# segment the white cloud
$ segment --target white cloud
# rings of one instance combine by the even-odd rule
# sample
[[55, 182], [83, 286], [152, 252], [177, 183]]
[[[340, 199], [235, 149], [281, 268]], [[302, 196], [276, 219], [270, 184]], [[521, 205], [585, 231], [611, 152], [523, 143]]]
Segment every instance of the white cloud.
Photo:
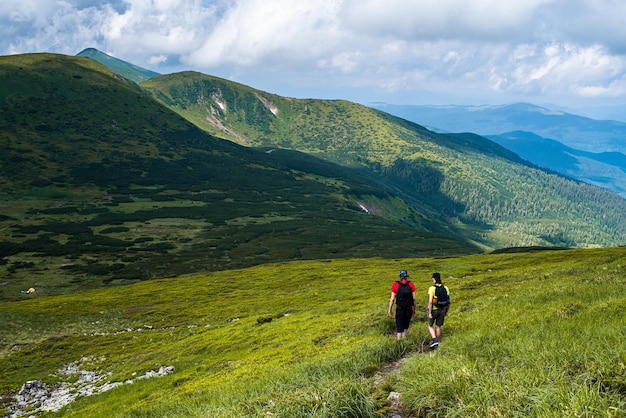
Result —
[[499, 80], [498, 88], [505, 90], [518, 91], [524, 93], [550, 95], [569, 93], [586, 97], [596, 97], [604, 95], [613, 96], [608, 87], [617, 83], [626, 75], [626, 62], [622, 59], [609, 54], [606, 48], [599, 45], [582, 46], [570, 43], [553, 43], [546, 45], [525, 45], [517, 49], [508, 63], [508, 72], [505, 65], [501, 65], [503, 78]]
[[337, 29], [336, 14], [336, 2], [332, 0], [306, 1], [278, 0], [242, 0], [226, 11], [222, 18], [216, 25], [201, 46], [187, 57], [186, 62], [199, 66], [214, 66], [228, 64], [247, 66], [263, 64], [271, 65], [278, 60], [287, 64], [314, 60], [322, 55], [331, 53], [341, 41], [342, 35]]
[[0, 15], [3, 21], [10, 21], [16, 23], [36, 21], [43, 21], [45, 16], [51, 13], [55, 8], [57, 2], [46, 0], [41, 1], [35, 0], [22, 0], [18, 1], [7, 1], [0, 3]]
[[557, 28], [559, 36], [573, 42], [587, 45], [595, 43], [601, 44], [618, 54], [626, 54], [626, 26], [623, 21], [626, 14], [626, 3], [622, 0], [559, 0], [548, 12], [544, 18], [551, 26]]
[[154, 0], [149, 2], [138, 0], [126, 0], [127, 9], [120, 13], [110, 13], [104, 27], [103, 40], [110, 50], [128, 59], [135, 55], [148, 60], [155, 56], [179, 55], [187, 53], [197, 48], [215, 23], [213, 17], [217, 8], [211, 5], [205, 6], [198, 0], [191, 1], [179, 0]]
[[165, 55], [155, 55], [157, 56], [152, 56], [148, 58], [148, 63], [152, 65], [153, 66], [158, 66], [158, 65], [167, 61], [167, 56]]
[[510, 37], [532, 25], [532, 19], [542, 6], [551, 3], [556, 0], [527, 0], [518, 2], [490, 0], [425, 0], [417, 1], [395, 0], [346, 0], [345, 5], [345, 22], [359, 33], [383, 35], [413, 39], [455, 39], [460, 36], [464, 39], [483, 39], [493, 36], [500, 36]]
[[519, 100], [524, 97], [555, 97], [562, 101], [606, 97], [626, 97], [626, 27], [623, 23], [626, 7], [624, 0], [531, 0], [519, 1], [483, 0], [116, 0], [23, 0], [0, 3], [0, 35], [3, 54], [46, 51], [74, 54], [86, 47], [95, 47], [117, 57], [160, 72], [180, 71], [189, 69], [235, 78], [259, 88], [271, 85], [279, 95], [317, 97], [316, 92], [359, 90], [355, 95], [372, 101], [404, 95], [404, 103], [426, 92], [448, 97], [499, 97], [501, 101]]

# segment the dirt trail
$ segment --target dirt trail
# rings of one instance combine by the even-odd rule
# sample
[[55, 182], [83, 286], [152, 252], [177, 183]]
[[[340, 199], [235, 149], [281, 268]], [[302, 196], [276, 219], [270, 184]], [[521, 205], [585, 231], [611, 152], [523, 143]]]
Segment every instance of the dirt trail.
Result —
[[[418, 350], [403, 354], [402, 357], [395, 361], [388, 363], [379, 371], [373, 377], [375, 386], [380, 387], [387, 381], [389, 376], [397, 371], [407, 362], [411, 360], [414, 356], [421, 355], [427, 352], [432, 351], [425, 342], [422, 342], [421, 346]], [[402, 401], [402, 393], [393, 391], [391, 391], [387, 399], [389, 400], [391, 407], [391, 412], [384, 417], [387, 418], [413, 418], [413, 416], [409, 414], [405, 414]]]

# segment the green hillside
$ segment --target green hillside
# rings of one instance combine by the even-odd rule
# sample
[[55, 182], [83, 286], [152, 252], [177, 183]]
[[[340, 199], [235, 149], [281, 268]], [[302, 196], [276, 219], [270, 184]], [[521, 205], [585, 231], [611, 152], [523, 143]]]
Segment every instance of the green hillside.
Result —
[[381, 112], [346, 101], [306, 100], [281, 97], [222, 79], [193, 72], [182, 72], [153, 78], [139, 85], [158, 100], [193, 123], [216, 136], [249, 146], [281, 147], [301, 151], [377, 176], [388, 191], [400, 196], [429, 218], [448, 226], [450, 233], [456, 232], [488, 248], [519, 246], [553, 246], [584, 247], [620, 245], [626, 241], [626, 201], [610, 192], [585, 185], [535, 167], [498, 145], [480, 136], [469, 134], [437, 134], [417, 125]]
[[[523, 417], [626, 417], [626, 358], [622, 344], [626, 335], [625, 248], [427, 258], [303, 261], [257, 266], [239, 270], [204, 273], [54, 297], [25, 296], [21, 302], [0, 302], [0, 394], [7, 415], [16, 409], [16, 396], [26, 381], [41, 381], [48, 393], [63, 386], [66, 394], [83, 394], [59, 411], [44, 416], [83, 417], [383, 417], [402, 410], [402, 416]], [[417, 287], [419, 312], [407, 339], [396, 341], [392, 321], [386, 314], [390, 286], [400, 269], [407, 269]], [[429, 338], [422, 314], [431, 273], [438, 270], [452, 293], [452, 306], [444, 327], [440, 348], [433, 352], [424, 347]], [[23, 407], [30, 412], [42, 406], [34, 400]], [[399, 393], [401, 404], [387, 400], [392, 392]], [[51, 395], [43, 406], [52, 407]]]
[[[338, 418], [406, 416], [419, 417], [626, 417], [626, 315], [625, 266], [626, 208], [623, 198], [537, 169], [492, 142], [474, 134], [439, 135], [400, 119], [350, 102], [285, 99], [194, 72], [157, 77], [138, 85], [90, 58], [49, 54], [0, 56], [0, 341], [0, 408], [5, 416], [88, 417], [303, 417]], [[401, 268], [408, 270], [418, 289], [418, 312], [408, 337], [396, 341], [392, 317], [387, 316], [390, 286]], [[453, 295], [440, 348], [431, 351], [423, 310], [432, 272], [439, 271]], [[604, 246], [612, 248], [548, 250], [521, 246]], [[479, 247], [514, 247], [478, 255]]]
[[[445, 228], [358, 172], [294, 151], [252, 149], [213, 137], [147, 96], [138, 86], [91, 59], [48, 54], [27, 54], [0, 58], [0, 143], [4, 152], [0, 155], [0, 301], [21, 298], [20, 291], [33, 287], [46, 296], [185, 273], [239, 267], [284, 260], [352, 257], [466, 254], [478, 251], [475, 247], [453, 238], [426, 232]], [[382, 217], [364, 211], [368, 207]]]

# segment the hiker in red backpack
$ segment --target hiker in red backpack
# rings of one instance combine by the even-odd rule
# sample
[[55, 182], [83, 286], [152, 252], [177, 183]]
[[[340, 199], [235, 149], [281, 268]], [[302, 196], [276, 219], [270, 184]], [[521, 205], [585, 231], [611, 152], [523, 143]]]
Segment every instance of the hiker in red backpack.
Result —
[[428, 327], [432, 340], [430, 344], [430, 348], [434, 348], [438, 346], [441, 335], [441, 326], [443, 326], [445, 317], [447, 316], [450, 304], [450, 293], [448, 288], [442, 284], [440, 274], [438, 273], [433, 273], [432, 278], [434, 284], [428, 288], [428, 306], [427, 310], [428, 314]]
[[399, 276], [399, 280], [395, 281], [392, 286], [388, 312], [389, 316], [393, 316], [392, 309], [394, 302], [396, 303], [396, 312], [395, 319], [396, 325], [397, 339], [401, 339], [408, 334], [411, 318], [416, 314], [416, 300], [415, 295], [416, 289], [414, 283], [408, 280], [409, 276], [407, 270], [401, 270]]

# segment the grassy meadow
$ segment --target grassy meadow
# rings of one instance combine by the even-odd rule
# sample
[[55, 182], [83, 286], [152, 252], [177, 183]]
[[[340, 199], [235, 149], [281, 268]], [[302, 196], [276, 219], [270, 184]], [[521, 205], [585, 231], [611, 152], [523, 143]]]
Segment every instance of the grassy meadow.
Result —
[[[98, 395], [81, 397], [58, 412], [42, 412], [41, 416], [106, 417], [383, 417], [395, 412], [404, 416], [499, 417], [617, 417], [626, 416], [626, 350], [622, 347], [626, 335], [625, 248], [611, 248], [406, 259], [361, 259], [297, 261], [153, 280], [125, 286], [54, 296], [24, 295], [21, 301], [0, 302], [0, 394], [7, 413], [23, 382], [39, 379], [50, 387], [79, 379], [79, 375], [58, 373], [68, 364], [77, 363], [81, 370], [98, 372], [104, 382], [123, 382], [164, 366], [174, 366], [174, 373], [124, 384]], [[433, 351], [425, 348], [429, 338], [423, 312], [419, 312], [409, 337], [396, 341], [392, 319], [386, 315], [390, 285], [402, 268], [407, 268], [418, 289], [420, 309], [424, 307], [431, 273], [438, 270], [453, 294], [453, 305], [447, 319], [440, 348]], [[400, 392], [401, 403], [388, 401], [389, 392]]]

